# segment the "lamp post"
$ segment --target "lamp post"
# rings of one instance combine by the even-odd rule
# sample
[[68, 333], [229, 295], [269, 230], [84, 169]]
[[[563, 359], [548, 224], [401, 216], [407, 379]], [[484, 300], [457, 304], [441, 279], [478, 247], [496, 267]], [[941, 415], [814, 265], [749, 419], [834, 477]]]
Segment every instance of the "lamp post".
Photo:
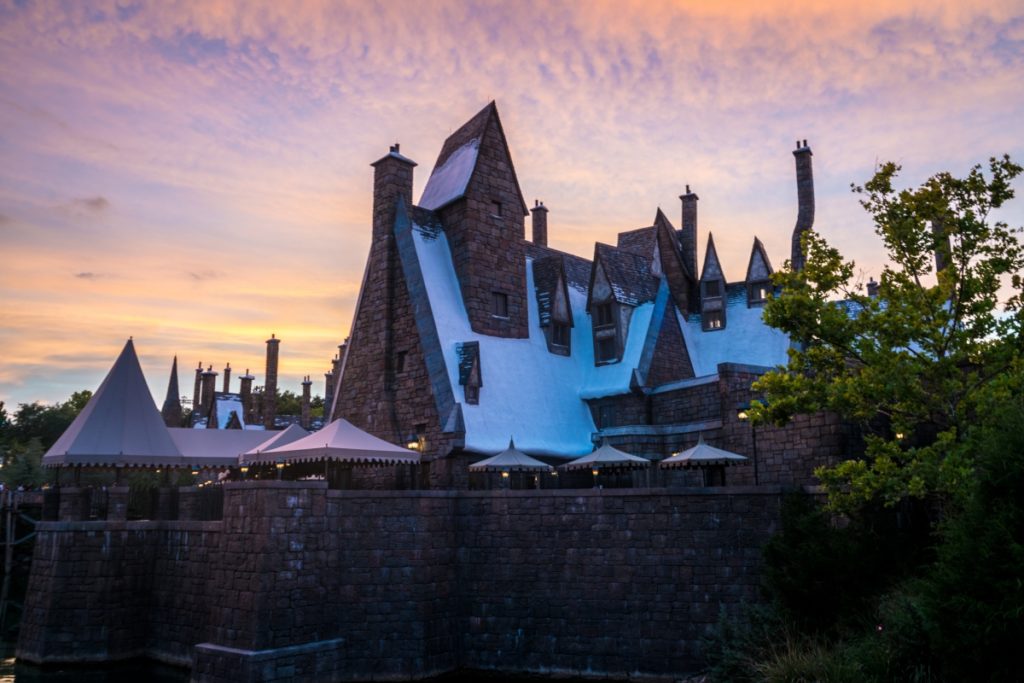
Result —
[[[751, 424], [752, 448], [752, 455], [754, 470], [754, 481], [755, 485], [759, 485], [758, 453], [757, 453], [756, 427], [752, 421]], [[737, 418], [741, 421], [747, 422], [750, 418], [748, 411], [750, 407], [750, 403], [746, 403], [739, 406], [737, 412]]]

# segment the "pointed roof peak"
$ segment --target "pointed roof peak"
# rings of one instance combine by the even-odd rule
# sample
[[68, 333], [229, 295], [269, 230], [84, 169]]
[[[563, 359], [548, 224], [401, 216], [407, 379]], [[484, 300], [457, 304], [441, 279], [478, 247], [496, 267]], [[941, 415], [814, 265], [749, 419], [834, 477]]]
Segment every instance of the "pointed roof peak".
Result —
[[180, 461], [181, 454], [171, 438], [149, 390], [133, 345], [133, 339], [129, 339], [105, 379], [82, 411], [43, 458], [46, 466], [82, 465], [86, 464], [105, 465], [175, 464]]
[[767, 280], [774, 271], [763, 243], [755, 235], [748, 263], [746, 277], [746, 282]]
[[709, 232], [708, 240], [703, 267], [701, 273], [701, 280], [715, 280], [719, 279], [724, 281], [726, 279], [722, 270], [721, 266], [714, 243], [713, 234]]

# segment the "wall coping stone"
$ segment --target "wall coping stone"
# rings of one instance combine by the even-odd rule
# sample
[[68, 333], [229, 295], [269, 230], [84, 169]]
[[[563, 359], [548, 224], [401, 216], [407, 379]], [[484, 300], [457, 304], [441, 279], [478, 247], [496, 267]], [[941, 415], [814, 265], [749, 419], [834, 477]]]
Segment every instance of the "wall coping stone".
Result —
[[648, 394], [658, 394], [698, 386], [717, 383], [720, 379], [718, 373], [680, 380], [658, 385], [648, 390]]
[[36, 525], [36, 531], [66, 532], [83, 531], [148, 531], [157, 530], [219, 532], [223, 527], [222, 521], [141, 520], [126, 521], [122, 520], [92, 520], [88, 521], [39, 521]]
[[718, 429], [722, 428], [724, 422], [719, 419], [681, 424], [649, 425], [629, 425], [604, 429], [593, 433], [592, 438], [596, 441], [604, 437], [617, 436], [650, 435], [659, 436], [681, 434]]

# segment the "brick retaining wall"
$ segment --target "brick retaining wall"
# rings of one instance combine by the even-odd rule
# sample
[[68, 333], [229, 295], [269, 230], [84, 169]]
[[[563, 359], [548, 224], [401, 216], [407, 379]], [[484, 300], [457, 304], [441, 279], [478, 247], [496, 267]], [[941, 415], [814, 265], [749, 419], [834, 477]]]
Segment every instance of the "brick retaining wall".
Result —
[[194, 681], [348, 680], [417, 678], [459, 668], [611, 675], [671, 675], [695, 670], [701, 663], [700, 641], [722, 609], [734, 613], [741, 601], [757, 600], [761, 548], [777, 524], [780, 495], [778, 488], [497, 491], [328, 491], [321, 483], [247, 482], [226, 485], [223, 522], [41, 522], [17, 657], [35, 662], [100, 661], [143, 655], [174, 662], [192, 661]]

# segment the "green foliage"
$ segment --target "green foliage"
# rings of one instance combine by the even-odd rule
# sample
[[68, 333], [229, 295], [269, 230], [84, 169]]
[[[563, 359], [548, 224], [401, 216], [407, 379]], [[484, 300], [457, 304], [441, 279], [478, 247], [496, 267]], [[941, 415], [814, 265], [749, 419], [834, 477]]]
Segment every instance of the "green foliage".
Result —
[[[789, 334], [794, 343], [787, 368], [766, 374], [755, 387], [767, 395], [767, 402], [753, 409], [753, 419], [783, 424], [795, 414], [831, 410], [865, 427], [867, 457], [818, 472], [836, 509], [850, 510], [867, 501], [882, 500], [891, 505], [908, 496], [923, 497], [932, 493], [959, 495], [970, 478], [973, 464], [970, 452], [957, 448], [969, 426], [977, 420], [987, 387], [1019, 362], [1024, 342], [1022, 302], [1024, 249], [1016, 236], [1020, 231], [988, 217], [1014, 195], [1011, 184], [1022, 168], [1006, 157], [990, 160], [988, 178], [977, 165], [962, 179], [941, 172], [916, 189], [897, 191], [893, 184], [900, 167], [885, 163], [867, 184], [854, 187], [886, 248], [889, 262], [881, 276], [877, 298], [864, 295], [854, 278], [855, 264], [848, 262], [817, 233], [806, 233], [802, 244], [807, 258], [803, 271], [783, 270], [773, 279], [782, 292], [766, 305], [764, 317], [769, 324]], [[936, 254], [948, 265], [937, 273], [932, 265]], [[1000, 303], [1000, 292], [1010, 292]]]
[[90, 391], [80, 391], [73, 394], [68, 401], [52, 405], [44, 405], [40, 403], [21, 404], [10, 420], [0, 421], [1, 434], [0, 440], [8, 444], [26, 444], [34, 438], [39, 439], [44, 451], [50, 447], [67, 428], [92, 396]]
[[42, 458], [44, 451], [41, 441], [38, 437], [34, 437], [26, 444], [16, 444], [7, 451], [3, 468], [0, 472], [0, 481], [4, 482], [6, 486], [13, 488], [20, 486], [28, 488], [33, 488], [43, 485], [47, 480], [47, 473], [42, 467]]

